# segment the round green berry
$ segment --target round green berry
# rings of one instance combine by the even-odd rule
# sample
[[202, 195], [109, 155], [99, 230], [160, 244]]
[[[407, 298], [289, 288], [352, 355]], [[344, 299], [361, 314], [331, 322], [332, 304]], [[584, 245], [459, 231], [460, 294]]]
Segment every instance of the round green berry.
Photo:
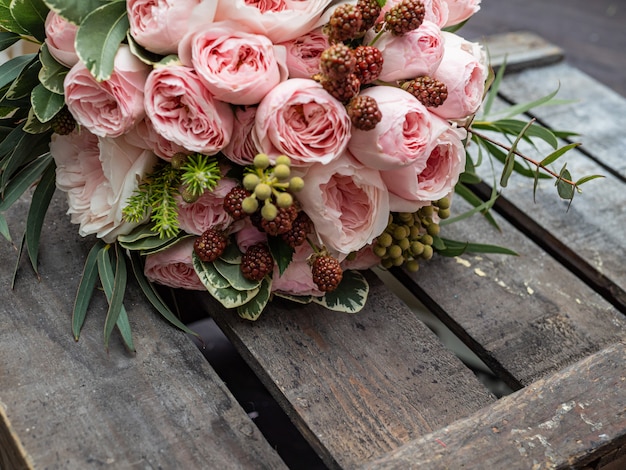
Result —
[[449, 218], [451, 213], [450, 210], [451, 209], [440, 209], [438, 212], [438, 214], [441, 219], [445, 219]]
[[254, 194], [258, 199], [262, 200], [266, 200], [270, 198], [272, 194], [272, 189], [268, 184], [264, 183], [258, 183], [254, 189]]
[[436, 202], [436, 204], [439, 208], [440, 209], [449, 209], [451, 204], [450, 198], [448, 197], [444, 197]]
[[289, 182], [289, 190], [295, 192], [297, 192], [303, 189], [304, 185], [304, 181], [301, 177], [295, 176], [297, 177], [292, 177]]
[[410, 272], [417, 272], [419, 269], [419, 264], [417, 260], [410, 260], [405, 263], [405, 268]]
[[373, 246], [373, 251], [375, 255], [381, 258], [385, 257], [387, 253], [387, 248], [377, 244]]
[[423, 234], [421, 238], [421, 242], [425, 245], [432, 245], [434, 241], [432, 236], [427, 234]]
[[293, 203], [293, 198], [290, 194], [286, 192], [282, 192], [277, 195], [276, 200], [276, 205], [281, 208], [286, 208], [290, 207]]
[[429, 206], [425, 206], [420, 209], [419, 210], [420, 215], [421, 215], [424, 217], [432, 216], [434, 212], [434, 207], [433, 209], [432, 205], [427, 205]]
[[285, 165], [289, 167], [291, 164], [291, 160], [288, 156], [284, 155], [280, 155], [276, 158], [275, 163], [276, 166], [281, 165]]
[[242, 182], [245, 189], [249, 191], [253, 191], [258, 184], [260, 183], [260, 179], [256, 174], [252, 173], [247, 173], [244, 177]]
[[241, 206], [243, 211], [248, 214], [251, 214], [255, 212], [258, 208], [259, 204], [257, 199], [253, 196], [248, 196], [242, 200]]
[[428, 245], [426, 245], [425, 247], [424, 245], [424, 250], [421, 256], [423, 258], [427, 260], [431, 259], [434, 253], [432, 246]]
[[277, 208], [274, 204], [270, 203], [265, 203], [267, 204], [264, 204], [261, 210], [261, 214], [264, 220], [271, 221], [275, 219], [278, 213], [278, 209]]
[[395, 240], [401, 240], [407, 237], [409, 233], [409, 228], [403, 225], [399, 225], [394, 228], [392, 235]]
[[415, 241], [410, 244], [410, 251], [414, 256], [418, 256], [422, 254], [424, 250], [424, 244], [418, 241]]
[[291, 172], [289, 166], [284, 164], [277, 164], [274, 168], [274, 176], [280, 180], [285, 180], [289, 177]]
[[270, 164], [270, 160], [268, 155], [263, 153], [260, 153], [255, 156], [253, 160], [253, 163], [256, 168], [263, 170], [267, 168]]
[[402, 252], [403, 252], [402, 248], [398, 245], [394, 244], [395, 245], [391, 245], [388, 249], [388, 253], [390, 258], [398, 258], [402, 256]]
[[409, 239], [413, 240], [417, 239], [420, 235], [420, 226], [418, 225], [414, 225], [410, 227]]
[[440, 227], [438, 224], [432, 223], [427, 227], [427, 233], [432, 236], [437, 236], [440, 232]]
[[381, 266], [386, 269], [388, 269], [392, 267], [393, 265], [393, 260], [389, 258], [385, 259], [384, 258], [381, 262]]
[[398, 245], [404, 252], [404, 250], [408, 250], [410, 246], [411, 241], [407, 238], [404, 238], [398, 241]]
[[402, 256], [395, 258], [392, 259], [393, 266], [394, 266], [398, 267], [403, 265], [405, 262], [405, 258]]
[[377, 237], [377, 244], [385, 248], [389, 247], [393, 243], [393, 239], [391, 235], [389, 233], [385, 232], [383, 233]]

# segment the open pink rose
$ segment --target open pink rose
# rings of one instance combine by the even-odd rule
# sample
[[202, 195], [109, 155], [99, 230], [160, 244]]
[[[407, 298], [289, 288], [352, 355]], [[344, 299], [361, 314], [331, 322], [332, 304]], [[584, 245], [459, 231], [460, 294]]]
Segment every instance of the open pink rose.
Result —
[[191, 153], [183, 147], [166, 139], [161, 135], [156, 132], [151, 122], [148, 118], [143, 118], [132, 130], [125, 134], [126, 139], [131, 143], [136, 146], [152, 150], [156, 155], [166, 161], [171, 161], [171, 158], [177, 153], [182, 153], [186, 154]]
[[155, 130], [165, 138], [192, 151], [213, 155], [227, 145], [231, 137], [233, 126], [233, 112], [228, 104], [215, 99], [205, 86], [192, 68], [176, 65], [156, 67], [150, 74], [146, 82], [145, 97], [145, 108]]
[[78, 123], [97, 135], [105, 137], [117, 137], [127, 132], [144, 117], [143, 92], [149, 68], [131, 53], [129, 47], [122, 45], [116, 53], [113, 72], [109, 80], [97, 82], [82, 62], [77, 62], [72, 68], [64, 80], [65, 100], [70, 111]]
[[137, 224], [125, 222], [122, 215], [122, 210], [143, 176], [153, 169], [156, 159], [152, 152], [129, 144], [124, 137], [114, 138], [99, 138], [85, 130], [65, 136], [53, 135], [50, 150], [57, 166], [56, 173], [57, 187], [67, 193], [70, 214], [72, 223], [80, 224], [79, 232], [82, 237], [92, 233], [108, 242], [113, 242], [118, 235], [129, 233]]
[[222, 178], [214, 189], [210, 191], [205, 191], [201, 197], [196, 201], [192, 203], [186, 203], [180, 198], [178, 198], [179, 221], [181, 229], [188, 233], [200, 235], [206, 230], [210, 228], [224, 228], [232, 222], [232, 218], [224, 209], [223, 205], [225, 197], [231, 189], [238, 184], [235, 180], [228, 178]]
[[193, 267], [192, 258], [194, 238], [185, 238], [174, 245], [162, 251], [147, 256], [145, 260], [144, 273], [149, 281], [174, 288], [181, 288], [191, 290], [198, 290], [202, 291], [206, 289], [200, 280]]
[[433, 201], [439, 200], [452, 192], [461, 173], [465, 168], [466, 155], [463, 140], [466, 136], [466, 129], [448, 126], [437, 137], [435, 146], [428, 158], [425, 168], [418, 170], [412, 166], [399, 170], [381, 172], [382, 179], [386, 183], [390, 193], [390, 206], [392, 211], [399, 212], [413, 212]]
[[381, 258], [373, 252], [373, 244], [369, 244], [347, 257], [340, 263], [343, 270], [364, 270], [372, 268], [379, 265], [381, 262]]
[[253, 225], [249, 218], [245, 218], [239, 229], [235, 234], [236, 242], [241, 252], [244, 253], [253, 245], [263, 242], [267, 242], [267, 233], [259, 230]]
[[306, 260], [313, 252], [312, 248], [306, 243], [296, 248], [291, 262], [285, 271], [280, 276], [278, 267], [275, 265], [272, 281], [272, 291], [286, 294], [306, 296], [309, 295], [317, 297], [322, 297], [325, 293], [319, 290], [313, 281], [311, 267]]
[[322, 85], [312, 80], [304, 79], [290, 79], [273, 88], [259, 105], [256, 115], [255, 136], [258, 148], [269, 155], [285, 154], [291, 157], [293, 166], [302, 166], [314, 163], [327, 163], [338, 157], [345, 149], [351, 134], [351, 123], [344, 106], [323, 89]]
[[131, 35], [136, 42], [148, 50], [161, 55], [176, 54], [179, 42], [187, 31], [189, 19], [194, 13], [194, 8], [202, 2], [200, 0], [127, 0], [127, 9]]
[[452, 33], [443, 33], [446, 43], [443, 60], [433, 76], [444, 83], [448, 90], [448, 96], [446, 100], [441, 106], [432, 109], [432, 112], [446, 119], [463, 119], [475, 113], [481, 105], [485, 89], [485, 83], [488, 71], [485, 62], [484, 53], [478, 44], [467, 41]]
[[326, 8], [332, 0], [222, 0], [218, 2], [215, 17], [215, 21], [231, 20], [240, 25], [244, 29], [253, 33], [265, 35], [274, 43], [278, 43], [294, 39], [312, 30]]
[[250, 106], [248, 107], [239, 107], [235, 108], [233, 132], [232, 137], [228, 145], [222, 149], [222, 153], [230, 160], [235, 163], [244, 166], [252, 164], [255, 155], [259, 152], [257, 148], [252, 134], [255, 127], [256, 106]]
[[353, 251], [357, 251], [368, 244], [384, 230], [388, 223], [389, 209], [389, 201], [386, 187], [378, 171], [362, 165], [347, 152], [328, 164], [314, 164], [307, 168], [302, 175], [305, 182], [304, 188], [297, 196], [303, 209], [313, 222], [320, 242], [336, 254], [348, 254]]
[[351, 153], [366, 166], [382, 170], [388, 170], [400, 168], [408, 165], [425, 166], [428, 155], [433, 146], [432, 137], [433, 125], [431, 113], [412, 95], [401, 89], [388, 86], [376, 86], [365, 89], [361, 94], [375, 99], [382, 114], [382, 119], [373, 130], [366, 131], [353, 129], [352, 137], [348, 146]]
[[50, 53], [58, 62], [70, 68], [77, 63], [79, 59], [75, 49], [74, 43], [78, 27], [51, 10], [46, 17], [45, 26], [46, 37], [45, 42]]
[[443, 3], [447, 4], [448, 10], [449, 12], [447, 21], [445, 26], [452, 26], [460, 23], [468, 19], [480, 9], [481, 0], [439, 0]]
[[319, 72], [319, 63], [322, 52], [329, 47], [328, 36], [322, 32], [322, 28], [317, 28], [304, 35], [292, 40], [281, 43], [285, 48], [287, 52], [287, 66], [290, 78], [310, 78]]
[[230, 21], [212, 24], [198, 31], [192, 31], [184, 37], [179, 46], [178, 52], [183, 65], [193, 67], [202, 81], [216, 99], [233, 104], [242, 105], [251, 105], [259, 103], [264, 96], [280, 82], [287, 78], [286, 53], [284, 46], [276, 46], [265, 36], [243, 32], [238, 24]]
[[[439, 27], [430, 21], [424, 21], [419, 28], [401, 36], [397, 36], [390, 34], [383, 34], [376, 43], [376, 47], [381, 51], [383, 58], [383, 65], [380, 79], [386, 81], [394, 81], [404, 79], [410, 79], [425, 75], [431, 76], [438, 67], [442, 59], [444, 51], [444, 41]], [[372, 29], [365, 37], [366, 43], [372, 39], [376, 34]]]

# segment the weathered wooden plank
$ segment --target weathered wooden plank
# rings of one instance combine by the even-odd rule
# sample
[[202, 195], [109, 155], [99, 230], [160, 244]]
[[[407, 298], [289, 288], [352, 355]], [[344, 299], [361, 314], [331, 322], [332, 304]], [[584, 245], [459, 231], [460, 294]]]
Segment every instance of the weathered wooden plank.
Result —
[[420, 468], [437, 469], [466, 468], [520, 469], [539, 468], [579, 468], [609, 453], [626, 442], [626, 390], [623, 385], [626, 380], [626, 346], [621, 343], [609, 347], [551, 376], [536, 382], [465, 419], [456, 422], [408, 444], [379, 459], [362, 466], [362, 470], [371, 469], [382, 470]]
[[[15, 291], [8, 290], [15, 253], [7, 242], [0, 243], [0, 259], [4, 260], [0, 272], [1, 297], [0, 308], [0, 399], [14, 430], [36, 467], [49, 469], [94, 468], [105, 465], [117, 468], [285, 468], [282, 462], [187, 336], [171, 327], [149, 308], [135, 285], [129, 286], [127, 302], [137, 350], [135, 356], [126, 353], [115, 335], [108, 353], [104, 350], [102, 336], [104, 309], [102, 297], [98, 297], [88, 318], [80, 341], [76, 344], [71, 336], [70, 321], [74, 293], [89, 243], [80, 239], [64, 214], [64, 204], [57, 198], [45, 224], [41, 257], [41, 282], [36, 281], [25, 261], [21, 263], [20, 276]], [[11, 227], [21, 226], [25, 207], [18, 207], [10, 215]]]
[[234, 312], [226, 311], [206, 295], [182, 292], [204, 307], [235, 345], [296, 425], [329, 467], [348, 468], [381, 455], [418, 436], [436, 429], [495, 400], [460, 361], [444, 348], [430, 330], [372, 274], [370, 295], [366, 309], [355, 315], [330, 312], [316, 305], [302, 305], [277, 299], [255, 324], [240, 320]]
[[480, 43], [484, 46], [489, 56], [490, 65], [496, 68], [506, 62], [506, 68], [507, 72], [526, 69], [526, 68], [543, 66], [563, 60], [563, 50], [539, 36], [529, 31], [521, 31], [484, 37], [479, 39]]

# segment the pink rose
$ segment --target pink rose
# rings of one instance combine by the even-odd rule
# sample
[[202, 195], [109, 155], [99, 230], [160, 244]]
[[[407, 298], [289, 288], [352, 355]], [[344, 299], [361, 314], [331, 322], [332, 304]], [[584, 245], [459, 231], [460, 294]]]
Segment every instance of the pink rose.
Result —
[[130, 130], [138, 122], [144, 117], [143, 92], [147, 76], [149, 71], [148, 66], [143, 63], [132, 54], [128, 46], [121, 46], [116, 53], [113, 72], [109, 80], [97, 82], [82, 62], [76, 63], [69, 72], [64, 80], [65, 100], [70, 111], [78, 123], [97, 135], [104, 137], [118, 137]]
[[[447, 24], [449, 12], [448, 11], [448, 5], [445, 1], [439, 0], [422, 0], [425, 10], [425, 15], [424, 20], [432, 22], [441, 28]], [[388, 0], [382, 9], [379, 17], [379, 21], [383, 21], [385, 13], [389, 11], [394, 6], [403, 0]]]
[[368, 244], [342, 261], [341, 266], [343, 270], [364, 270], [372, 268], [380, 264], [382, 259], [374, 253], [372, 244]]
[[484, 53], [478, 44], [467, 41], [451, 33], [443, 33], [446, 43], [443, 60], [433, 77], [444, 83], [448, 90], [448, 96], [445, 102], [438, 107], [430, 111], [446, 119], [463, 119], [475, 113], [481, 105], [485, 90], [485, 83], [488, 71], [486, 66]]
[[181, 198], [177, 198], [179, 214], [178, 218], [181, 229], [188, 233], [200, 235], [206, 230], [213, 227], [220, 228], [225, 228], [232, 222], [232, 218], [224, 209], [223, 205], [225, 197], [231, 189], [237, 185], [237, 181], [227, 178], [222, 178], [214, 189], [210, 191], [205, 191], [201, 197], [196, 201], [192, 203], [186, 203]]
[[310, 78], [319, 72], [319, 63], [322, 52], [329, 47], [328, 36], [322, 32], [322, 28], [318, 28], [295, 39], [281, 43], [286, 48], [287, 54], [287, 66], [290, 78]]
[[389, 212], [389, 202], [387, 190], [378, 171], [364, 166], [346, 152], [338, 158], [327, 164], [318, 163], [310, 166], [302, 173], [305, 183], [304, 188], [297, 196], [303, 209], [313, 222], [321, 244], [336, 253], [348, 254], [359, 249], [368, 244], [387, 227]]
[[250, 32], [267, 36], [274, 44], [294, 39], [314, 29], [323, 12], [332, 0], [228, 0], [218, 1], [215, 21], [231, 20]]
[[192, 151], [212, 155], [220, 151], [230, 140], [233, 127], [233, 112], [228, 104], [215, 99], [201, 81], [194, 70], [188, 67], [172, 65], [155, 68], [150, 74], [146, 82], [145, 99], [145, 109], [156, 131], [167, 139]]
[[78, 26], [71, 23], [51, 10], [46, 17], [45, 26], [46, 37], [45, 42], [51, 55], [60, 63], [70, 68], [76, 64], [79, 60], [78, 56], [76, 53], [74, 43]]
[[280, 276], [278, 267], [275, 265], [272, 281], [271, 291], [292, 295], [321, 297], [325, 294], [318, 289], [313, 281], [311, 268], [307, 261], [308, 258], [313, 252], [312, 248], [306, 243], [296, 248], [291, 262], [285, 271]]
[[152, 152], [129, 144], [124, 137], [114, 138], [99, 138], [85, 130], [65, 136], [53, 135], [50, 147], [50, 151], [57, 165], [56, 178], [57, 187], [67, 193], [70, 214], [72, 223], [80, 224], [79, 232], [81, 236], [95, 234], [109, 243], [115, 240], [118, 235], [129, 233], [137, 224], [125, 222], [122, 216], [122, 210], [144, 175], [151, 171], [157, 159]]
[[424, 166], [433, 144], [432, 140], [433, 118], [426, 108], [412, 95], [401, 89], [388, 86], [376, 86], [365, 89], [360, 94], [373, 97], [377, 102], [382, 115], [382, 119], [373, 130], [365, 131], [356, 129], [352, 129], [352, 137], [348, 146], [351, 153], [366, 166], [382, 170], [388, 170], [395, 169], [410, 165]]
[[253, 225], [249, 218], [245, 218], [243, 223], [240, 228], [235, 234], [237, 245], [242, 253], [244, 253], [253, 245], [263, 242], [267, 242], [267, 233], [259, 230]]
[[150, 120], [146, 118], [141, 121], [131, 130], [125, 136], [129, 142], [136, 146], [152, 150], [157, 156], [166, 161], [171, 161], [171, 158], [177, 153], [181, 153], [188, 154], [189, 152], [183, 147], [166, 139], [156, 132]]
[[286, 154], [291, 158], [293, 166], [301, 166], [316, 163], [328, 163], [340, 155], [346, 147], [351, 135], [351, 123], [344, 106], [323, 89], [322, 85], [312, 80], [302, 79], [290, 79], [273, 88], [259, 105], [256, 116], [255, 137], [257, 148], [269, 155]]
[[206, 289], [200, 280], [193, 267], [192, 258], [194, 238], [185, 238], [174, 245], [162, 251], [147, 256], [145, 260], [144, 273], [149, 281], [175, 288], [181, 288], [189, 290], [198, 290], [202, 291]]
[[235, 163], [244, 166], [251, 165], [254, 157], [258, 152], [252, 133], [255, 125], [255, 119], [257, 108], [253, 106], [249, 107], [239, 107], [235, 108], [233, 132], [231, 139], [228, 145], [222, 149], [222, 153], [230, 160]]
[[283, 46], [276, 46], [265, 36], [247, 33], [239, 30], [240, 26], [232, 22], [210, 24], [207, 28], [188, 33], [179, 45], [179, 55], [183, 65], [193, 67], [204, 84], [216, 99], [233, 104], [242, 105], [251, 105], [259, 103], [264, 96], [280, 82], [287, 79], [286, 52]]
[[[404, 79], [410, 79], [425, 75], [431, 76], [438, 67], [442, 59], [444, 51], [444, 41], [438, 26], [429, 21], [424, 21], [419, 28], [401, 36], [397, 36], [390, 34], [383, 34], [375, 45], [381, 51], [383, 58], [383, 65], [381, 74], [379, 78], [384, 81], [394, 81]], [[365, 42], [371, 41], [376, 33], [372, 30], [365, 35]]]
[[481, 0], [440, 0], [447, 5], [449, 13], [447, 22], [446, 22], [445, 26], [452, 26], [461, 23], [469, 18], [480, 9]]
[[391, 210], [397, 212], [413, 212], [433, 201], [439, 200], [452, 192], [461, 173], [465, 168], [466, 155], [463, 140], [467, 134], [464, 128], [447, 126], [439, 135], [436, 140], [436, 145], [428, 157], [425, 168], [417, 169], [413, 166], [399, 170], [395, 170], [381, 173], [382, 179], [386, 183], [390, 193], [390, 202]]
[[176, 54], [179, 42], [187, 31], [189, 18], [194, 14], [194, 8], [201, 3], [201, 0], [127, 0], [127, 9], [131, 35], [136, 42], [148, 50], [161, 55]]

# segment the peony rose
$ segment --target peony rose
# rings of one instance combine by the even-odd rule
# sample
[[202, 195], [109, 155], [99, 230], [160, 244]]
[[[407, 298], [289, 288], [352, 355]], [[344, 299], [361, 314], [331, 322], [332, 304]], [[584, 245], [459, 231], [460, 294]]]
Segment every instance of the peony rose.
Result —
[[74, 66], [79, 60], [74, 44], [78, 26], [66, 20], [55, 12], [50, 11], [46, 17], [45, 26], [46, 37], [45, 42], [49, 52], [60, 63], [70, 68]]
[[402, 89], [386, 86], [378, 86], [365, 89], [360, 94], [373, 97], [377, 102], [382, 115], [382, 119], [373, 130], [365, 131], [356, 129], [352, 129], [352, 137], [348, 146], [351, 153], [366, 166], [377, 169], [386, 170], [396, 169], [408, 165], [415, 165], [423, 168], [432, 146], [433, 117], [423, 105], [413, 96]]
[[201, 81], [194, 70], [188, 67], [174, 65], [154, 68], [146, 81], [145, 100], [145, 108], [155, 130], [165, 138], [191, 151], [214, 155], [230, 142], [233, 126], [233, 112], [228, 104], [215, 99]]
[[382, 178], [385, 182], [390, 193], [390, 210], [396, 212], [413, 212], [420, 208], [446, 196], [452, 191], [465, 167], [466, 154], [463, 142], [467, 134], [464, 128], [446, 126], [436, 139], [436, 144], [429, 156], [424, 169], [417, 169], [412, 166], [399, 170], [395, 170], [381, 173]]
[[278, 267], [274, 267], [271, 290], [275, 292], [299, 296], [309, 296], [321, 297], [325, 293], [319, 290], [313, 281], [311, 267], [307, 261], [309, 257], [313, 252], [311, 247], [306, 243], [296, 248], [292, 260], [285, 271], [280, 275]]
[[260, 150], [270, 155], [285, 154], [291, 158], [293, 166], [301, 166], [316, 163], [328, 163], [340, 155], [345, 149], [351, 134], [351, 123], [344, 106], [323, 89], [322, 85], [312, 80], [302, 79], [289, 79], [276, 87], [266, 96], [257, 109], [254, 138]]
[[127, 132], [144, 117], [143, 92], [149, 68], [132, 54], [128, 46], [121, 45], [116, 54], [113, 72], [109, 80], [97, 82], [82, 62], [76, 63], [64, 79], [65, 100], [69, 110], [79, 124], [83, 126], [96, 135], [104, 137], [117, 137]]
[[[127, 0], [127, 9], [130, 26], [130, 33], [136, 42], [148, 50], [161, 55], [175, 54], [178, 48], [178, 44], [187, 30], [189, 18], [194, 14], [194, 8], [201, 3], [201, 0]], [[208, 22], [211, 19], [204, 17]]]
[[259, 230], [251, 223], [249, 216], [242, 220], [244, 221], [240, 228], [235, 234], [236, 242], [238, 247], [242, 253], [245, 253], [251, 246], [261, 242], [267, 242], [267, 233]]
[[166, 161], [170, 161], [173, 156], [178, 153], [188, 154], [189, 152], [183, 147], [166, 139], [156, 132], [150, 120], [146, 118], [141, 121], [130, 131], [125, 135], [126, 139], [132, 144], [140, 147], [152, 150], [156, 155]]
[[461, 23], [469, 18], [480, 9], [481, 0], [439, 0], [446, 4], [448, 9], [448, 19], [445, 26], [452, 26]]
[[[431, 76], [438, 67], [442, 59], [444, 51], [444, 41], [439, 27], [430, 21], [424, 21], [419, 28], [401, 36], [397, 36], [390, 34], [383, 34], [376, 43], [376, 47], [381, 51], [383, 58], [383, 65], [381, 74], [379, 78], [384, 81], [394, 81], [404, 79], [410, 79], [425, 75]], [[373, 39], [376, 34], [372, 29], [365, 35], [365, 44]]]
[[239, 107], [235, 108], [233, 132], [232, 137], [228, 145], [222, 149], [222, 153], [230, 160], [237, 164], [244, 166], [252, 164], [254, 157], [258, 152], [252, 133], [255, 125], [256, 107], [251, 106], [249, 107]]
[[[447, 24], [449, 12], [448, 11], [448, 4], [442, 0], [422, 0], [425, 10], [424, 20], [429, 21], [442, 28]], [[384, 14], [390, 10], [394, 6], [400, 3], [403, 0], [388, 0], [382, 9], [378, 21], [384, 21]]]
[[287, 78], [286, 53], [284, 46], [276, 46], [265, 36], [240, 31], [240, 26], [232, 22], [210, 24], [206, 29], [191, 32], [184, 37], [179, 46], [179, 56], [183, 64], [194, 68], [201, 80], [216, 99], [233, 104], [242, 105], [251, 105], [259, 103], [264, 96], [280, 82]]
[[232, 218], [224, 209], [223, 205], [225, 197], [231, 189], [238, 185], [235, 180], [227, 178], [221, 178], [214, 189], [203, 193], [198, 200], [192, 203], [186, 203], [178, 196], [178, 208], [179, 212], [178, 219], [181, 229], [188, 233], [200, 235], [206, 230], [212, 227], [219, 227], [224, 228], [232, 222]]
[[485, 83], [488, 71], [483, 50], [478, 44], [467, 41], [454, 34], [443, 32], [446, 43], [444, 56], [440, 65], [433, 77], [446, 84], [448, 91], [448, 97], [442, 105], [431, 109], [432, 112], [446, 119], [463, 119], [475, 113], [481, 104], [485, 90]]
[[387, 190], [378, 171], [362, 165], [347, 152], [328, 164], [317, 163], [310, 166], [301, 175], [305, 182], [304, 188], [297, 195], [303, 209], [313, 222], [321, 244], [337, 254], [348, 254], [359, 249], [368, 244], [384, 230], [388, 223], [389, 209], [389, 202]]
[[165, 250], [146, 256], [144, 268], [144, 273], [147, 279], [153, 282], [174, 288], [181, 288], [191, 290], [207, 290], [199, 278], [193, 267], [192, 258], [194, 238], [185, 238]]
[[364, 270], [372, 268], [379, 265], [381, 261], [380, 257], [374, 253], [372, 244], [368, 244], [356, 252], [347, 257], [340, 263], [343, 270]]
[[50, 151], [57, 165], [56, 178], [57, 187], [67, 193], [70, 214], [72, 223], [80, 224], [79, 232], [82, 237], [93, 233], [108, 243], [114, 241], [118, 235], [129, 233], [138, 224], [125, 222], [122, 216], [123, 208], [145, 174], [151, 171], [157, 159], [151, 151], [129, 144], [124, 136], [117, 138], [99, 138], [85, 130], [65, 136], [53, 135], [50, 147]]
[[327, 35], [322, 32], [322, 28], [318, 28], [295, 39], [282, 43], [286, 50], [287, 54], [287, 59], [286, 63], [289, 73], [289, 78], [310, 78], [319, 72], [319, 63], [322, 52], [329, 47], [329, 43]]
[[253, 33], [265, 35], [274, 43], [278, 43], [294, 39], [314, 29], [323, 12], [332, 0], [222, 0], [218, 2], [214, 21], [231, 20]]

